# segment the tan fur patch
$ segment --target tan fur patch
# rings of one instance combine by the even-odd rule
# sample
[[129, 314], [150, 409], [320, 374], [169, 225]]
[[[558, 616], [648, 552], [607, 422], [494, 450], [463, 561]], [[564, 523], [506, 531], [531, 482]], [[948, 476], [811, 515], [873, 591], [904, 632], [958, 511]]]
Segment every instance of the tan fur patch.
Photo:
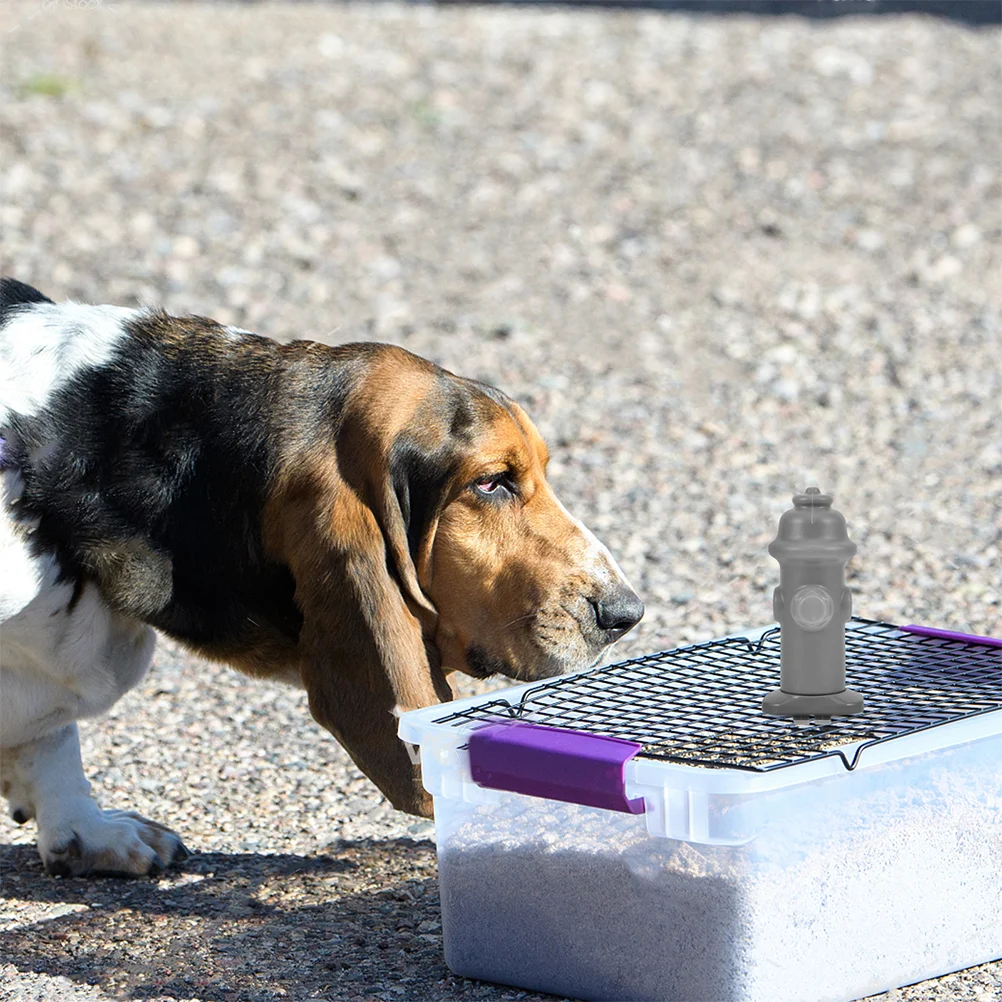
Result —
[[509, 470], [519, 493], [512, 503], [497, 505], [479, 499], [467, 489], [442, 513], [431, 563], [434, 570], [426, 588], [440, 615], [438, 641], [445, 669], [469, 671], [468, 652], [472, 645], [485, 651], [493, 669], [524, 678], [553, 673], [548, 663], [580, 629], [573, 616], [561, 607], [561, 593], [585, 593], [596, 590], [584, 565], [588, 545], [579, 528], [558, 503], [544, 475], [549, 451], [521, 407], [512, 404], [510, 411], [499, 405], [490, 424], [483, 431], [477, 454], [466, 463], [463, 475], [471, 481], [481, 474]]

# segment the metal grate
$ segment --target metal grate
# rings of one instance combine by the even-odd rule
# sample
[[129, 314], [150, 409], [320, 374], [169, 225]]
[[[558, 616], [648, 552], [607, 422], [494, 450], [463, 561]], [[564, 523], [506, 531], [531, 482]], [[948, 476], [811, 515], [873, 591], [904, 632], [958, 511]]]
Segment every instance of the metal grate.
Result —
[[780, 629], [770, 629], [757, 642], [733, 637], [649, 655], [569, 677], [550, 680], [524, 692], [517, 704], [500, 698], [438, 719], [436, 723], [462, 724], [517, 719], [628, 739], [644, 744], [643, 757], [703, 766], [736, 768], [762, 772], [838, 754], [848, 770], [854, 768], [864, 747], [982, 713], [1002, 710], [1002, 649], [959, 641], [927, 638], [903, 632], [893, 625], [853, 617], [854, 626], [846, 630], [846, 685], [864, 695], [866, 708], [858, 716], [833, 718], [829, 724], [804, 726], [788, 718], [767, 716], [759, 710], [763, 696], [778, 685], [780, 670]]

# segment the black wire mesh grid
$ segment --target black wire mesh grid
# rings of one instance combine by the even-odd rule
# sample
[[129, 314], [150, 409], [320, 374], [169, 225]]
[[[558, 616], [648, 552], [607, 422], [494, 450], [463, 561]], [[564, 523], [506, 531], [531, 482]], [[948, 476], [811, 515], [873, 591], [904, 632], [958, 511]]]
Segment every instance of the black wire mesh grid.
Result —
[[853, 617], [855, 625], [846, 630], [846, 686], [862, 693], [866, 702], [862, 714], [805, 726], [789, 718], [767, 716], [760, 709], [763, 696], [780, 684], [780, 631], [778, 625], [754, 641], [741, 637], [716, 640], [645, 656], [543, 683], [524, 692], [515, 704], [499, 697], [435, 720], [459, 727], [472, 721], [495, 722], [514, 719], [606, 735], [642, 743], [641, 757], [708, 767], [722, 767], [764, 772], [838, 754], [848, 770], [855, 767], [864, 748], [915, 732], [1002, 709], [1002, 649], [960, 641], [925, 637], [903, 632], [892, 624]]

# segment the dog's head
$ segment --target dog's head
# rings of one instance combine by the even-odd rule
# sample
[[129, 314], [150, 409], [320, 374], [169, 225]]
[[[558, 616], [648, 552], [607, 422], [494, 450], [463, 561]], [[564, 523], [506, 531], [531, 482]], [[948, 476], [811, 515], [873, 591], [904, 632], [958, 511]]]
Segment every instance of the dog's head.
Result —
[[[437, 615], [434, 642], [444, 668], [482, 677], [499, 674], [527, 682], [594, 664], [608, 647], [641, 620], [644, 607], [607, 549], [561, 504], [546, 479], [548, 450], [524, 410], [497, 390], [479, 383], [444, 375], [446, 404], [437, 420], [430, 416], [422, 423], [430, 434], [426, 449], [409, 430], [398, 437], [393, 446], [397, 496], [405, 500], [409, 552], [418, 585]], [[426, 403], [421, 410], [434, 412], [438, 406]]]
[[336, 425], [328, 435], [321, 419], [305, 455], [286, 471], [281, 515], [270, 520], [297, 583], [297, 601], [304, 613], [303, 643], [309, 655], [303, 671], [314, 714], [333, 731], [397, 805], [402, 806], [354, 751], [348, 729], [364, 711], [354, 693], [364, 687], [401, 711], [450, 697], [446, 676], [455, 670], [479, 677], [498, 674], [531, 681], [596, 663], [602, 653], [640, 620], [644, 608], [607, 549], [561, 505], [546, 479], [547, 448], [524, 410], [494, 387], [455, 376], [399, 348], [371, 349], [363, 371], [337, 409]]

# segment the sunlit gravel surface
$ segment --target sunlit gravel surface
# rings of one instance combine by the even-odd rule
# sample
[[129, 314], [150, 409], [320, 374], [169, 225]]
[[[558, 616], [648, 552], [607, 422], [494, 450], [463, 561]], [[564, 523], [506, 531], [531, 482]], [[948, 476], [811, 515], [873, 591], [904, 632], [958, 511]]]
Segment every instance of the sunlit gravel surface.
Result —
[[[607, 542], [648, 604], [646, 619], [611, 655], [640, 654], [769, 622], [777, 567], [765, 551], [793, 491], [814, 483], [833, 492], [860, 550], [848, 568], [859, 615], [1002, 635], [1002, 306], [998, 154], [1002, 146], [999, 33], [918, 17], [825, 21], [392, 5], [49, 3], [3, 3], [1, 268], [57, 297], [198, 312], [284, 339], [388, 340], [506, 389], [529, 409], [552, 447], [551, 478], [564, 502]], [[394, 813], [308, 714], [302, 694], [245, 680], [164, 643], [148, 680], [84, 732], [84, 760], [103, 804], [134, 808], [178, 829], [194, 854], [181, 871], [159, 881], [51, 880], [42, 874], [31, 827], [0, 821], [0, 998], [105, 1000], [538, 1000], [542, 996], [452, 977], [442, 959], [432, 826]], [[883, 999], [989, 1001], [1002, 997], [1002, 963], [884, 995]]]

